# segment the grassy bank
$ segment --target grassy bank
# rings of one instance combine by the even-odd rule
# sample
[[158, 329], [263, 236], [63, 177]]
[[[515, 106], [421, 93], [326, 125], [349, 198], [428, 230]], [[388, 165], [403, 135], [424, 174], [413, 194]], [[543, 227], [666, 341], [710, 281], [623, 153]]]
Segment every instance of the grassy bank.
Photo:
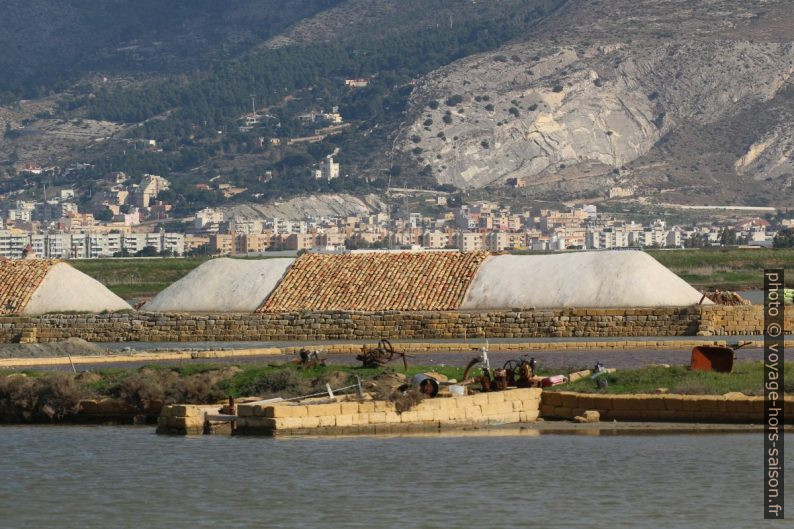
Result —
[[[394, 377], [396, 372], [392, 368], [368, 369], [350, 366], [335, 366], [301, 369], [293, 365], [227, 365], [202, 364], [182, 366], [148, 366], [134, 369], [126, 368], [113, 368], [77, 373], [63, 372], [25, 371], [21, 373], [0, 373], [0, 422], [37, 422], [49, 420], [66, 420], [77, 412], [79, 402], [84, 399], [112, 398], [143, 411], [156, 403], [179, 403], [206, 404], [218, 402], [230, 396], [293, 397], [326, 391], [326, 383], [335, 389], [356, 383], [357, 375], [368, 390], [377, 389], [379, 377]], [[417, 373], [433, 370], [453, 378], [461, 378], [463, 368], [436, 368], [418, 366], [401, 373], [408, 378]]]
[[[302, 370], [293, 365], [227, 365], [202, 364], [182, 366], [148, 366], [136, 369], [116, 368], [79, 373], [30, 371], [22, 373], [0, 374], [0, 422], [38, 422], [52, 420], [66, 420], [77, 411], [81, 399], [112, 398], [143, 411], [158, 403], [181, 403], [204, 404], [219, 402], [229, 396], [292, 397], [326, 391], [326, 383], [335, 389], [356, 383], [356, 375], [360, 378], [365, 390], [383, 393], [385, 387], [397, 380], [409, 380], [412, 375], [433, 370], [458, 380], [462, 379], [463, 367], [415, 366], [404, 372], [390, 367], [375, 369], [336, 365]], [[750, 395], [762, 395], [763, 364], [758, 361], [737, 364], [734, 374], [694, 372], [684, 367], [654, 367], [632, 370], [623, 370], [607, 375], [609, 393], [650, 393], [665, 387], [670, 393], [693, 394], [723, 394], [729, 392], [740, 392]], [[552, 391], [597, 392], [594, 381], [588, 378], [548, 389]], [[784, 370], [789, 381], [785, 389], [789, 393], [794, 392], [794, 363], [787, 363]]]
[[[762, 362], [744, 362], [735, 365], [733, 373], [722, 373], [693, 371], [684, 366], [662, 367], [650, 367], [628, 370], [620, 370], [611, 374], [603, 375], [608, 381], [607, 393], [652, 393], [660, 388], [664, 388], [671, 393], [688, 394], [720, 395], [730, 392], [739, 392], [749, 395], [761, 396], [764, 392], [763, 383], [764, 366]], [[588, 377], [574, 382], [548, 389], [560, 391], [598, 392], [594, 381]], [[794, 393], [794, 362], [789, 362], [784, 365], [787, 382], [784, 388], [787, 393]]]
[[[763, 289], [763, 268], [777, 268], [794, 269], [794, 249], [730, 249], [714, 248], [716, 249], [648, 250], [649, 254], [698, 289], [749, 290]], [[794, 277], [786, 277], [787, 286], [794, 287]]]
[[71, 260], [69, 264], [104, 284], [112, 291], [124, 299], [131, 299], [152, 296], [184, 276], [208, 258], [125, 258], [123, 259], [107, 259]]

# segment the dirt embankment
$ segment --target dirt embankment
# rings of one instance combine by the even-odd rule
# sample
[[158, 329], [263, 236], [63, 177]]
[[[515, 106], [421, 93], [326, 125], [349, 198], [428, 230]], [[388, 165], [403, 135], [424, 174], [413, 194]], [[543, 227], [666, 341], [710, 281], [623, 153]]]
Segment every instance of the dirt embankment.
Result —
[[65, 340], [56, 342], [36, 344], [18, 344], [8, 343], [0, 344], [0, 358], [37, 358], [71, 356], [92, 355], [98, 355], [107, 354], [108, 350], [79, 338], [70, 338]]

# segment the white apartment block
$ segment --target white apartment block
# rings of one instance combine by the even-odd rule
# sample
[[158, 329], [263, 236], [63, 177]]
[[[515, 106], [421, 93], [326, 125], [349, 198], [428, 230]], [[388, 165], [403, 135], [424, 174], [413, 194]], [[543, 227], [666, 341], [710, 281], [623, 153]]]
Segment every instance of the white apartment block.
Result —
[[33, 234], [3, 230], [0, 234], [0, 256], [12, 259], [22, 258], [24, 248], [30, 243], [36, 257], [56, 259], [67, 258], [91, 258], [112, 257], [124, 250], [133, 254], [148, 246], [152, 246], [158, 251], [169, 251], [176, 255], [183, 255], [185, 246], [185, 235], [180, 233], [167, 233], [131, 234], [125, 235], [118, 233], [96, 234], [77, 234], [63, 233]]
[[588, 230], [586, 240], [586, 247], [590, 249], [599, 249], [620, 248], [629, 246], [629, 236], [630, 232], [623, 228], [610, 227], [606, 228], [593, 230]]
[[426, 248], [439, 249], [443, 249], [449, 245], [449, 237], [447, 233], [439, 231], [428, 231], [423, 234], [422, 239], [422, 246]]
[[455, 235], [453, 244], [461, 250], [465, 252], [474, 251], [480, 251], [485, 249], [484, 239], [482, 234], [478, 232], [457, 232]]
[[23, 257], [23, 249], [30, 243], [28, 234], [20, 233], [3, 230], [0, 234], [0, 256], [12, 259], [18, 259]]
[[527, 248], [527, 239], [526, 234], [522, 233], [508, 232], [488, 232], [485, 237], [485, 246], [490, 251], [501, 252], [499, 251]]

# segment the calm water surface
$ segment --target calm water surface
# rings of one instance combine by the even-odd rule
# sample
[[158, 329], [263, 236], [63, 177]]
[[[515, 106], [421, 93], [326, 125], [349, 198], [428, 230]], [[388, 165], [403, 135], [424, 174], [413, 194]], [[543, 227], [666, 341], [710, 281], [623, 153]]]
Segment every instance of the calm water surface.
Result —
[[[289, 439], [156, 436], [149, 427], [0, 427], [0, 528], [215, 528], [445, 528], [472, 527], [492, 528], [533, 527], [588, 528], [716, 528], [793, 527], [794, 523], [762, 521], [762, 437], [758, 434], [614, 436], [560, 435], [504, 435], [384, 438], [376, 437]], [[787, 500], [794, 520], [794, 483], [789, 482]]]

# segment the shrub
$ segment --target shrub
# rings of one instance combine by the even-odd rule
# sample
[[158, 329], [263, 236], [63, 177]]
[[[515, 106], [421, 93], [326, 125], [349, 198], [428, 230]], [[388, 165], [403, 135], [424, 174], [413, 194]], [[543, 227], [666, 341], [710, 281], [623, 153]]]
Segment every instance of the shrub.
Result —
[[270, 370], [257, 374], [246, 376], [247, 380], [243, 381], [236, 386], [237, 394], [263, 396], [275, 394], [293, 396], [306, 395], [311, 389], [307, 380], [303, 379], [292, 369], [284, 369]]
[[447, 106], [455, 106], [459, 104], [463, 101], [463, 97], [460, 95], [451, 95], [446, 101]]
[[451, 124], [453, 120], [452, 121], [452, 117], [448, 114], [445, 114], [442, 119], [446, 124]]
[[78, 411], [80, 400], [87, 397], [88, 393], [76, 379], [74, 375], [69, 373], [57, 373], [37, 378], [15, 375], [0, 377], [0, 408], [3, 414], [0, 419], [9, 422], [25, 422], [44, 419], [61, 419]]
[[552, 91], [556, 93], [562, 92], [563, 88], [563, 86], [559, 84], [557, 84], [553, 86]]
[[411, 141], [415, 143], [420, 143], [421, 139], [420, 136], [416, 135], [412, 135], [411, 137]]
[[437, 100], [431, 100], [428, 104], [428, 105], [430, 108], [435, 110], [436, 109], [439, 107], [439, 104]]
[[508, 112], [516, 117], [519, 117], [520, 115], [520, 114], [519, 110], [515, 107], [511, 107], [508, 111]]
[[483, 148], [488, 149], [489, 149], [490, 146], [488, 141], [486, 140], [484, 140], [480, 143]]
[[489, 103], [485, 107], [486, 110], [490, 112], [494, 111], [494, 105]]
[[433, 120], [429, 118], [423, 122], [423, 124], [426, 128], [427, 127], [431, 126], [433, 124]]
[[533, 111], [535, 111], [538, 107], [537, 103], [532, 103], [528, 108], [528, 110]]

